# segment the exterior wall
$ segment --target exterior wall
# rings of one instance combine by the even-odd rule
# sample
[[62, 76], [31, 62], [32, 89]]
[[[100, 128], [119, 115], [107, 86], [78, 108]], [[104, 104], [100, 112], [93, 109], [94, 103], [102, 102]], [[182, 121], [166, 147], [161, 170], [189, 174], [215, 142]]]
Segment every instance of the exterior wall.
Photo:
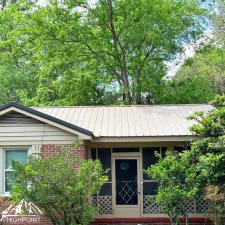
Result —
[[[42, 146], [42, 151], [44, 155], [45, 156], [49, 156], [55, 154], [59, 151], [62, 146], [61, 145], [51, 144], [46, 144]], [[86, 146], [83, 144], [81, 145], [75, 149], [74, 150], [74, 154], [79, 157], [81, 158], [79, 159], [87, 159], [87, 153]], [[64, 147], [70, 146], [68, 145], [64, 145]]]
[[0, 117], [0, 145], [21, 145], [44, 144], [70, 144], [74, 142], [77, 138], [77, 136], [68, 132], [62, 130], [53, 126], [41, 122], [37, 120], [21, 114], [17, 113], [9, 113]]
[[[10, 217], [6, 220], [8, 221], [7, 225], [9, 224], [20, 225], [30, 224], [31, 225], [52, 225], [51, 220], [50, 222], [47, 218], [41, 217], [37, 220], [34, 217], [34, 220], [31, 220], [28, 216], [26, 221], [26, 219], [23, 220], [23, 218], [27, 218], [25, 217]], [[62, 146], [62, 145], [52, 144], [46, 144], [38, 147], [39, 150], [40, 151], [40, 147], [45, 157], [56, 154], [60, 149]], [[86, 146], [83, 144], [74, 149], [74, 155], [79, 157], [82, 159], [87, 159], [87, 153]], [[63, 145], [64, 146], [62, 147], [67, 147], [70, 145]], [[34, 154], [37, 153], [37, 152], [34, 152]], [[34, 221], [35, 222], [30, 222], [30, 221]]]
[[[89, 143], [88, 156], [90, 158], [94, 156], [91, 153], [91, 149], [95, 150], [97, 149], [111, 152], [111, 167], [109, 168], [112, 172], [112, 179], [110, 182], [106, 182], [106, 184], [110, 183], [112, 184], [111, 188], [112, 192], [111, 193], [107, 192], [98, 195], [94, 199], [93, 203], [99, 206], [99, 214], [97, 217], [97, 221], [101, 220], [104, 221], [112, 220], [114, 218], [131, 218], [131, 214], [133, 218], [140, 219], [140, 218], [144, 219], [153, 218], [159, 220], [167, 215], [160, 213], [160, 205], [154, 202], [147, 201], [148, 194], [144, 193], [144, 183], [153, 182], [149, 180], [144, 179], [143, 174], [143, 157], [142, 153], [145, 147], [167, 147], [167, 151], [173, 151], [174, 147], [188, 146], [188, 142], [165, 142], [157, 143], [159, 142], [147, 143], [126, 143], [93, 143]], [[132, 157], [134, 159], [138, 159], [139, 163], [139, 173], [140, 179], [139, 188], [140, 192], [139, 199], [140, 199], [139, 206], [139, 211], [135, 216], [135, 213], [131, 211], [127, 205], [126, 213], [123, 212], [121, 207], [116, 207], [119, 209], [116, 209], [115, 201], [116, 197], [115, 190], [115, 172], [114, 159], [124, 159], [128, 159]], [[184, 210], [188, 213], [190, 217], [194, 218], [205, 217], [205, 213], [209, 205], [202, 199], [196, 199], [198, 200], [187, 202], [184, 206]], [[139, 148], [139, 152], [113, 152], [113, 148]], [[100, 159], [106, 161], [106, 160]]]
[[[170, 223], [167, 217], [159, 216], [150, 217], [152, 216], [150, 215], [146, 215], [145, 217], [135, 218], [132, 217], [124, 219], [122, 218], [118, 219], [114, 218], [108, 218], [104, 217], [101, 219], [97, 219], [91, 223], [94, 225], [104, 225], [108, 224], [119, 225], [134, 225], [139, 224], [148, 225], [146, 224], [152, 225], [150, 224], [159, 225], [170, 225]], [[45, 156], [48, 156], [57, 153], [62, 145], [56, 144], [43, 144], [42, 146], [40, 145], [36, 145], [36, 148], [34, 148], [34, 152], [35, 154], [35, 149], [39, 149], [41, 148]], [[75, 155], [76, 155], [83, 159], [87, 159], [88, 152], [90, 158], [90, 152], [87, 151], [86, 146], [83, 144], [76, 149], [75, 150]], [[189, 225], [211, 225], [210, 221], [206, 222], [206, 218], [201, 218], [195, 217], [197, 218], [191, 218], [190, 221]], [[18, 225], [22, 225], [26, 224], [35, 225], [51, 225], [51, 222], [45, 218], [41, 218], [40, 221], [32, 223], [13, 223], [11, 224]], [[128, 143], [124, 146], [130, 146], [130, 143]], [[171, 143], [168, 143], [168, 146], [172, 146]], [[165, 146], [165, 143], [163, 143], [162, 146]], [[154, 143], [152, 146], [156, 146]], [[69, 145], [64, 145], [65, 147]]]

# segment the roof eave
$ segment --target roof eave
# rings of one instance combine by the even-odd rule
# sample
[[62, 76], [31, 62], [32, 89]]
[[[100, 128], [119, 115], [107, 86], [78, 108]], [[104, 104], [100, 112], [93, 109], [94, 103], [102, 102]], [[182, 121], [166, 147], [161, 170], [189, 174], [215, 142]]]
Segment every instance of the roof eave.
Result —
[[24, 114], [38, 120], [48, 123], [61, 129], [63, 129], [71, 133], [78, 135], [80, 139], [85, 140], [92, 140], [93, 134], [91, 131], [85, 129], [69, 123], [67, 122], [54, 117], [38, 111], [34, 109], [27, 107], [17, 103], [18, 102], [10, 102], [1, 106], [0, 107], [0, 116], [1, 116], [11, 111], [16, 111], [20, 113]]
[[116, 143], [128, 142], [132, 143], [137, 142], [177, 142], [181, 141], [190, 142], [199, 139], [200, 137], [193, 135], [185, 135], [181, 136], [181, 135], [179, 136], [143, 136], [125, 137], [97, 137], [93, 138], [93, 142], [102, 142], [107, 143], [118, 142]]

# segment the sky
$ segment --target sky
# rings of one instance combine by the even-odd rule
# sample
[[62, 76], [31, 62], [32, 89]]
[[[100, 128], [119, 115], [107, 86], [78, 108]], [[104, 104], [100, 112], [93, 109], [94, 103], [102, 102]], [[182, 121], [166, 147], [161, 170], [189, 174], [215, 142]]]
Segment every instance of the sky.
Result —
[[166, 77], [168, 79], [174, 76], [178, 71], [184, 63], [188, 58], [193, 58], [195, 54], [196, 51], [204, 44], [205, 44], [210, 41], [213, 37], [213, 33], [211, 29], [206, 29], [203, 34], [202, 37], [195, 42], [186, 45], [185, 44], [183, 53], [179, 54], [176, 56], [175, 60], [172, 61], [168, 63], [167, 64], [168, 71]]

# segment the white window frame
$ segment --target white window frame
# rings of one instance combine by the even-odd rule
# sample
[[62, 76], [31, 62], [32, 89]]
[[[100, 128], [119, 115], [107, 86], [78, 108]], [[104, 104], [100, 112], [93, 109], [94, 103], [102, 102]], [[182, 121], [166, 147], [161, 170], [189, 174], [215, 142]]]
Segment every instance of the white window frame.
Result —
[[5, 189], [5, 173], [8, 171], [14, 171], [12, 170], [7, 170], [5, 167], [5, 160], [6, 154], [5, 154], [7, 150], [27, 150], [27, 158], [32, 152], [32, 146], [28, 146], [20, 145], [22, 146], [16, 145], [18, 146], [1, 146], [0, 149], [0, 196], [10, 197], [10, 192], [6, 192]]

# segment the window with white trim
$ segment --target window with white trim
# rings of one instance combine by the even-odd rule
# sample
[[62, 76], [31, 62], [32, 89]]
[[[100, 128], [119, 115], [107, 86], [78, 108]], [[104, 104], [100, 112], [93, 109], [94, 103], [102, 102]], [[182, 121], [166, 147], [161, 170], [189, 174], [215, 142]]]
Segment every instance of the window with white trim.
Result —
[[4, 192], [7, 193], [11, 192], [12, 190], [12, 181], [14, 176], [14, 172], [12, 164], [13, 164], [13, 161], [17, 161], [21, 163], [25, 163], [27, 160], [28, 154], [28, 150], [26, 149], [4, 149], [4, 187]]

